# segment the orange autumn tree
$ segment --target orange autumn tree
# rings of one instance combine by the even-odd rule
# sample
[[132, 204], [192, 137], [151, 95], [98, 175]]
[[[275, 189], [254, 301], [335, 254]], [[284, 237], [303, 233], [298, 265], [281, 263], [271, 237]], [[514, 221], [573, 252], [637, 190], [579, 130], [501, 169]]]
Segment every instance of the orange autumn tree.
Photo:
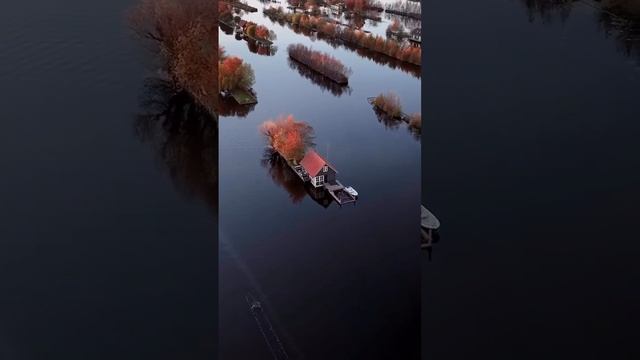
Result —
[[174, 86], [179, 90], [185, 90], [201, 104], [211, 109], [218, 92], [216, 88], [217, 68], [217, 7], [213, 6], [209, 0], [141, 0], [129, 14], [129, 22], [133, 30], [138, 36], [151, 42], [163, 61], [165, 70]]
[[313, 128], [303, 121], [296, 120], [293, 115], [279, 117], [275, 120], [267, 120], [260, 127], [262, 132], [267, 138], [271, 147], [287, 160], [297, 163], [303, 158], [308, 148], [313, 146]]
[[274, 37], [275, 39], [275, 33], [274, 33], [264, 26], [262, 25], [258, 25], [255, 30], [255, 34], [256, 38], [266, 40], [273, 40]]
[[225, 56], [219, 63], [218, 70], [219, 80], [218, 84], [221, 91], [225, 90], [230, 91], [236, 89], [248, 90], [253, 86], [255, 79], [254, 73], [251, 67], [238, 57], [234, 56]]

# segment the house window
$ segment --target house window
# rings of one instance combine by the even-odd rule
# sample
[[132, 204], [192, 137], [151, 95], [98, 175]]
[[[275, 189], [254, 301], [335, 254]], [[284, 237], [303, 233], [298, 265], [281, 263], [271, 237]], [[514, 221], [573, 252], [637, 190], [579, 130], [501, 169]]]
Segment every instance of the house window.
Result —
[[324, 175], [320, 175], [315, 178], [315, 181], [316, 185], [320, 185], [324, 183]]
[[324, 165], [323, 170], [323, 172], [327, 172], [328, 170], [328, 166], [326, 165]]

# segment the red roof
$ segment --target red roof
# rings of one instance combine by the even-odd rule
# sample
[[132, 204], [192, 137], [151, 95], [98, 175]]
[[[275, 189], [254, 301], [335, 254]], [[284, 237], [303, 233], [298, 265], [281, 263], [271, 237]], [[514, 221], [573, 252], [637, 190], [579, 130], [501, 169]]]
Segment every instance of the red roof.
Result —
[[337, 172], [331, 165], [313, 150], [309, 149], [300, 163], [307, 173], [312, 177], [316, 177], [325, 164], [330, 167]]

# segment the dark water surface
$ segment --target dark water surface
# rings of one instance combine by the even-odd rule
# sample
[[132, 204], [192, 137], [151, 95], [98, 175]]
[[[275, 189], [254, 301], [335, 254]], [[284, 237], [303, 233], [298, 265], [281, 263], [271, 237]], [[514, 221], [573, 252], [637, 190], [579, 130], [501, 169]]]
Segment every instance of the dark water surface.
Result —
[[[255, 90], [259, 102], [246, 116], [220, 118], [220, 179], [221, 359], [266, 359], [272, 357], [245, 300], [248, 292], [260, 299], [290, 359], [419, 359], [419, 251], [420, 143], [407, 129], [405, 124], [380, 123], [366, 98], [392, 89], [398, 93], [407, 112], [420, 111], [420, 79], [409, 73], [370, 60], [344, 48], [333, 49], [324, 41], [313, 41], [262, 16], [262, 3], [250, 1], [260, 11], [243, 17], [268, 26], [277, 33], [277, 51], [272, 57], [251, 52], [245, 41], [220, 32], [220, 44], [226, 48], [228, 54], [242, 57], [254, 68], [256, 79]], [[325, 208], [323, 197], [314, 201], [283, 164], [265, 157], [266, 141], [258, 130], [260, 123], [290, 113], [314, 127], [318, 152], [327, 158], [338, 169], [338, 178], [344, 185], [353, 185], [361, 195], [358, 204], [339, 207], [334, 203]], [[289, 63], [286, 48], [288, 44], [298, 42], [333, 55], [354, 70], [347, 89], [341, 89]]]
[[639, 116], [640, 72], [632, 52], [621, 51], [618, 39], [603, 32], [598, 11], [576, 2], [563, 22], [556, 12], [554, 21], [537, 15], [531, 22], [525, 1], [490, 0], [432, 1], [424, 3], [427, 15], [424, 33], [426, 47], [425, 70], [425, 107], [428, 111], [423, 140], [426, 156], [423, 169], [425, 202], [442, 220], [442, 239], [435, 250], [432, 262], [423, 262], [423, 359], [465, 359], [472, 358], [515, 359], [569, 358], [589, 359], [637, 359], [640, 355], [637, 345], [637, 325], [640, 318], [640, 245], [635, 234], [640, 197]]
[[139, 104], [148, 94], [144, 86], [149, 58], [138, 42], [130, 36], [123, 14], [134, 1], [89, 2], [73, 0], [61, 2], [31, 0], [2, 4], [0, 12], [0, 90], [3, 108], [3, 129], [0, 133], [0, 338], [0, 359], [215, 359], [216, 349], [216, 216], [208, 199], [190, 185], [198, 180], [180, 181], [182, 162], [168, 163], [157, 147], [141, 142], [143, 134], [135, 132], [137, 115], [148, 111]]

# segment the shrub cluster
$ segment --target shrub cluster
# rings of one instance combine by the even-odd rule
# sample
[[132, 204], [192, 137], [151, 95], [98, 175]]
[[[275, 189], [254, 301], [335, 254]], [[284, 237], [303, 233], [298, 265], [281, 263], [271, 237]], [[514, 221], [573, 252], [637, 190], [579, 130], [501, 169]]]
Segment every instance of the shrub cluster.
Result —
[[250, 37], [256, 39], [264, 41], [270, 41], [275, 40], [276, 36], [274, 32], [263, 25], [259, 25], [253, 22], [247, 21], [241, 21], [240, 23], [242, 27], [244, 32]]
[[397, 118], [401, 116], [402, 109], [400, 103], [398, 95], [392, 92], [385, 94], [380, 94], [373, 100], [373, 104], [381, 110], [385, 112], [389, 117]]
[[304, 156], [308, 148], [313, 145], [313, 128], [305, 122], [296, 120], [292, 115], [285, 116], [281, 116], [275, 120], [268, 120], [263, 123], [260, 128], [262, 132], [267, 138], [271, 147], [281, 155], [288, 161], [299, 162]]
[[304, 64], [322, 74], [339, 83], [347, 83], [351, 70], [347, 67], [343, 65], [340, 61], [328, 54], [317, 51], [314, 50], [301, 44], [290, 44], [287, 49], [290, 57]]
[[250, 65], [243, 62], [243, 60], [238, 57], [232, 56], [226, 56], [223, 49], [219, 48], [219, 55], [221, 55], [218, 68], [218, 73], [219, 77], [218, 79], [219, 89], [222, 91], [228, 91], [238, 89], [249, 90], [253, 85], [255, 80], [254, 73]]
[[381, 53], [396, 59], [417, 65], [421, 65], [421, 49], [393, 39], [386, 38], [359, 30], [337, 24], [329, 19], [314, 16], [310, 16], [305, 14], [285, 12], [281, 7], [275, 8], [271, 7], [264, 10], [265, 15], [272, 19], [284, 21], [293, 25], [315, 30], [328, 37], [338, 39], [348, 43], [354, 44], [360, 47]]

